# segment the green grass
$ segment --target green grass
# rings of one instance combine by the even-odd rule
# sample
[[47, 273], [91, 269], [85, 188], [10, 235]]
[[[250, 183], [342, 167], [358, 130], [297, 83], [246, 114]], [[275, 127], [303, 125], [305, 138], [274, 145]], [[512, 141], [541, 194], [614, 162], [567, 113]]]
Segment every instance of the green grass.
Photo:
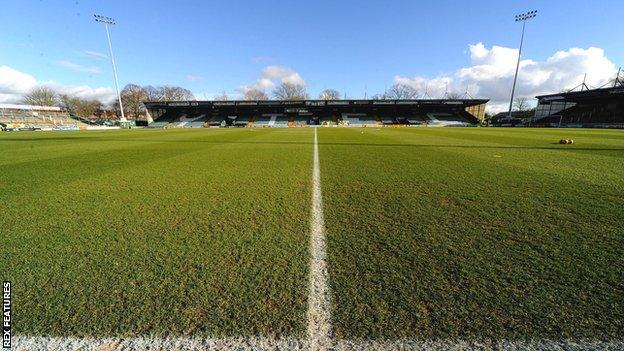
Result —
[[[14, 332], [24, 335], [84, 336], [185, 335], [217, 337], [230, 336], [305, 337], [308, 274], [313, 130], [309, 128], [276, 130], [133, 130], [109, 132], [0, 133], [0, 269], [2, 278], [12, 280]], [[321, 174], [327, 234], [333, 324], [337, 338], [396, 339], [424, 339], [624, 338], [624, 131], [596, 130], [449, 128], [358, 129], [320, 128], [319, 133]], [[555, 144], [563, 137], [576, 139], [574, 145]]]
[[[339, 338], [459, 338], [468, 339], [495, 338], [623, 338], [624, 328], [624, 133], [620, 131], [505, 129], [327, 129], [320, 132], [320, 151], [335, 329]], [[556, 145], [562, 137], [575, 139], [576, 145]]]
[[274, 144], [272, 140], [290, 141], [311, 140], [311, 131], [250, 130], [147, 131], [41, 133], [0, 134], [0, 175], [0, 226], [2, 233], [2, 277], [13, 281], [15, 332], [28, 335], [125, 336], [144, 334], [171, 335], [239, 336], [244, 335], [281, 336], [301, 335], [305, 330], [307, 279], [311, 149], [305, 144]]

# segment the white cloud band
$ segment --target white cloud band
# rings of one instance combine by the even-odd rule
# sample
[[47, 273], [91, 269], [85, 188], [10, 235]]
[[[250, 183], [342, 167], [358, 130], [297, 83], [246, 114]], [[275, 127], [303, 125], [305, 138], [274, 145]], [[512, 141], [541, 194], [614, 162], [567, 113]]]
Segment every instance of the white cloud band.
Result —
[[[423, 93], [427, 90], [428, 95], [435, 98], [442, 97], [446, 91], [462, 94], [467, 91], [473, 96], [491, 99], [490, 108], [493, 112], [503, 110], [508, 106], [511, 88], [517, 60], [518, 50], [499, 46], [488, 48], [482, 43], [469, 46], [471, 62], [471, 66], [458, 69], [454, 74], [432, 78], [395, 76], [395, 82], [410, 85]], [[597, 86], [613, 78], [617, 70], [615, 65], [606, 57], [603, 49], [592, 47], [586, 49], [574, 48], [557, 52], [544, 61], [536, 61], [529, 59], [521, 60], [516, 90], [516, 97], [533, 98], [537, 95], [554, 93], [571, 88], [581, 83], [587, 73], [586, 83], [592, 86]]]
[[61, 94], [67, 94], [86, 99], [95, 99], [100, 101], [105, 104], [113, 102], [116, 97], [114, 89], [107, 87], [100, 87], [94, 88], [84, 85], [79, 86], [71, 85], [66, 85], [53, 82], [43, 82], [39, 81], [33, 76], [7, 66], [0, 66], [0, 103], [19, 103], [22, 99], [24, 94], [37, 86], [48, 86], [54, 89]]

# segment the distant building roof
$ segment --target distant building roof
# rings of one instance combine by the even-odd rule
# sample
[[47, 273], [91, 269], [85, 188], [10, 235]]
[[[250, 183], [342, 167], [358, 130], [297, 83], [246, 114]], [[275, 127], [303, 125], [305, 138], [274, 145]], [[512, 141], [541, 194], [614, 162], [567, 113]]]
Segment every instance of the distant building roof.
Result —
[[354, 106], [361, 105], [377, 106], [384, 105], [457, 105], [472, 106], [487, 103], [489, 99], [425, 99], [403, 100], [370, 100], [364, 100], [354, 99], [352, 100], [266, 100], [254, 101], [238, 100], [216, 101], [146, 101], [143, 103], [147, 106], [185, 107], [206, 106], [291, 106], [295, 105], [308, 106], [341, 106], [350, 105]]
[[33, 105], [11, 104], [0, 104], [0, 109], [24, 110], [41, 111], [61, 111], [61, 108], [56, 106], [39, 106]]
[[[527, 118], [533, 116], [534, 112], [533, 108], [532, 110], [520, 111], [512, 111], [512, 113], [511, 117], [514, 118], [522, 119], [523, 118]], [[504, 119], [509, 117], [509, 113], [507, 112], [501, 112], [491, 117], [493, 120], [498, 119]]]
[[566, 101], [575, 102], [580, 100], [597, 99], [607, 98], [624, 97], [624, 86], [616, 86], [612, 87], [602, 88], [586, 90], [581, 90], [565, 92], [555, 94], [541, 95], [535, 97], [540, 101]]

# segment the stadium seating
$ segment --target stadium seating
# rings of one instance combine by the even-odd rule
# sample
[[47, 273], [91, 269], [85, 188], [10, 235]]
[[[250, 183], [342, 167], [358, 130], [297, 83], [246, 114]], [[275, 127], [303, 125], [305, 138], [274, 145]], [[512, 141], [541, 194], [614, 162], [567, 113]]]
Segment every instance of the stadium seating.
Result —
[[449, 126], [466, 126], [472, 124], [465, 118], [457, 114], [445, 113], [427, 113], [428, 123], [432, 125]]
[[157, 122], [153, 122], [148, 125], [148, 128], [165, 128], [169, 123], [170, 122], [162, 121], [155, 121]]
[[378, 125], [379, 123], [375, 117], [362, 113], [352, 114], [354, 113], [342, 113], [342, 125], [355, 126]]
[[207, 120], [206, 123], [207, 125], [212, 127], [221, 126], [225, 125], [225, 121], [227, 117], [221, 116], [217, 116]]
[[359, 117], [360, 124], [367, 125], [377, 125], [379, 124], [375, 117], [367, 115], [365, 115]]
[[187, 128], [200, 128], [204, 127], [204, 125], [205, 121], [195, 121], [191, 122], [187, 122], [184, 127]]
[[333, 116], [321, 116], [319, 120], [321, 125], [337, 125], [337, 122], [335, 117]]
[[282, 114], [264, 114], [255, 118], [252, 125], [255, 127], [289, 127], [289, 118]]
[[426, 124], [425, 120], [424, 119], [416, 118], [406, 118], [407, 124], [412, 125], [417, 125]]
[[244, 115], [233, 115], [209, 117], [204, 114], [191, 115], [186, 113], [172, 114], [164, 114], [148, 126], [156, 128], [170, 127], [177, 128], [193, 128], [225, 126], [236, 127], [271, 127], [275, 128], [294, 127], [301, 127], [315, 124], [328, 126], [333, 125], [356, 126], [354, 127], [369, 126], [392, 125], [400, 126], [428, 124], [434, 126], [464, 126], [471, 125], [468, 113], [464, 116], [462, 111], [453, 111], [449, 112], [433, 112], [417, 114], [403, 112], [397, 115], [386, 113], [379, 116], [372, 113], [343, 113], [338, 116], [314, 115], [310, 113], [291, 115], [275, 113], [267, 113], [259, 115], [248, 114]]
[[292, 122], [292, 126], [298, 127], [305, 126], [309, 124], [309, 117], [307, 116], [297, 116], [293, 118]]
[[381, 120], [382, 124], [387, 125], [392, 125], [397, 123], [397, 122], [394, 117], [388, 116], [384, 116], [380, 118], [382, 119]]
[[275, 118], [274, 122], [272, 126], [275, 127], [281, 128], [286, 127], [288, 127], [289, 119], [287, 116], [283, 115], [276, 115]]
[[0, 107], [0, 121], [11, 128], [24, 129], [63, 130], [72, 130], [87, 126], [84, 122], [72, 118], [69, 113], [56, 107], [46, 107], [23, 105], [4, 105]]
[[205, 114], [185, 114], [187, 113], [176, 114], [168, 112], [162, 115], [147, 126], [150, 128], [163, 128], [167, 127], [180, 128], [200, 128], [204, 127], [205, 123], [207, 122], [207, 118]]
[[263, 115], [264, 116], [258, 116], [254, 121], [254, 126], [261, 127], [265, 127], [269, 126], [269, 123], [272, 117]]
[[557, 127], [559, 126], [593, 128], [624, 128], [624, 120], [622, 119], [623, 113], [619, 116], [609, 113], [607, 109], [599, 110], [602, 113], [596, 113], [596, 109], [594, 105], [575, 105], [552, 115], [543, 116], [532, 118], [532, 123], [537, 126], [542, 126]]
[[234, 124], [234, 126], [239, 127], [243, 127], [247, 126], [249, 122], [249, 118], [244, 116], [238, 116], [235, 121]]

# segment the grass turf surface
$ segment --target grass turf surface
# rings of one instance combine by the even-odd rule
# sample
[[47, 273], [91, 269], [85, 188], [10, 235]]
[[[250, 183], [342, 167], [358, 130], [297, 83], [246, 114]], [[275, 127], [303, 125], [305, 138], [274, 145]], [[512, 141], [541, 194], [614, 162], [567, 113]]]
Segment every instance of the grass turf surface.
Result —
[[[312, 129], [258, 130], [210, 130], [153, 130], [106, 132], [20, 133], [0, 135], [0, 221], [2, 278], [13, 280], [15, 333], [26, 335], [84, 336], [185, 335], [212, 336], [304, 336], [307, 292]], [[323, 128], [319, 130], [321, 173], [327, 233], [334, 329], [339, 338], [477, 339], [482, 338], [623, 338], [624, 323], [624, 184], [624, 132], [599, 130], [461, 129], [355, 129]], [[576, 145], [556, 145], [562, 137], [575, 138]]]
[[[623, 338], [624, 332], [624, 137], [623, 131], [584, 130], [472, 129], [359, 129], [323, 130], [319, 135], [321, 167], [326, 220], [335, 332], [339, 338], [496, 339], [552, 338]], [[556, 145], [562, 137], [575, 139], [576, 145]]]
[[271, 144], [275, 138], [284, 142], [312, 139], [310, 131], [258, 130], [145, 131], [2, 134], [0, 206], [2, 235], [2, 277], [13, 281], [14, 332], [27, 335], [128, 336], [148, 334], [163, 335], [193, 334], [213, 337], [256, 335], [274, 337], [304, 334], [307, 295], [308, 249], [311, 148], [307, 144]]

